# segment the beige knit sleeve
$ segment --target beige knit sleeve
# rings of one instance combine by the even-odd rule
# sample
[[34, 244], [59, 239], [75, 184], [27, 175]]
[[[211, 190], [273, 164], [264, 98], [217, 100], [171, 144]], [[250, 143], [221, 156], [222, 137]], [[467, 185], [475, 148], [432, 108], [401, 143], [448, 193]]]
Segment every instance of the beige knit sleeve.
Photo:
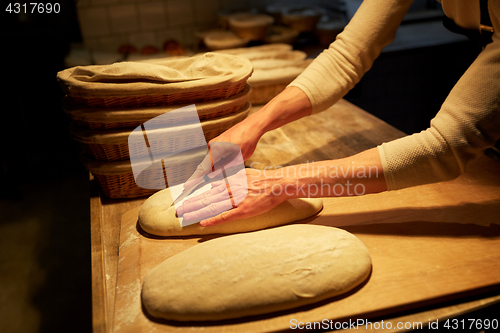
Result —
[[371, 67], [374, 61], [379, 55], [383, 47], [391, 43], [402, 20], [413, 0], [368, 0], [363, 2], [354, 16], [349, 23], [327, 50], [323, 51], [290, 85], [300, 88], [308, 97], [313, 107], [312, 114], [317, 113], [327, 109], [345, 95], [361, 78]]
[[[452, 90], [436, 116], [431, 122], [431, 126], [426, 131], [383, 144], [378, 147], [383, 166], [388, 189], [392, 190], [424, 184], [448, 180], [455, 178], [465, 171], [468, 164], [484, 153], [485, 149], [494, 145], [500, 137], [500, 38], [498, 28], [493, 42], [487, 45], [474, 62], [457, 83]], [[500, 17], [500, 11], [496, 17]]]
[[[470, 162], [484, 153], [485, 149], [492, 146], [500, 137], [500, 2], [490, 2], [490, 13], [495, 31], [494, 41], [487, 46], [457, 83], [426, 131], [383, 144], [378, 148], [388, 189], [392, 190], [435, 182], [453, 179], [463, 173]], [[343, 97], [361, 78], [370, 67], [383, 48], [391, 42], [402, 19], [412, 2], [411, 0], [365, 0], [351, 21], [327, 50], [323, 51], [303, 73], [289, 85], [299, 88], [305, 92], [311, 102], [314, 113], [323, 111]]]

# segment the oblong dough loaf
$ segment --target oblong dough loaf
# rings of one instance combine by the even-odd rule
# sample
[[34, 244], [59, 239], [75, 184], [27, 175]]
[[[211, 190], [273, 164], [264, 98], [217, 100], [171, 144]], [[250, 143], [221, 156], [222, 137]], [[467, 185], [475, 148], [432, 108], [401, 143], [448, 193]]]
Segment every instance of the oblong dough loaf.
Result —
[[153, 235], [164, 236], [180, 236], [214, 234], [227, 234], [259, 230], [269, 227], [281, 225], [306, 218], [315, 214], [321, 210], [324, 202], [320, 199], [293, 199], [284, 202], [267, 212], [254, 217], [208, 227], [201, 227], [199, 223], [181, 227], [179, 221], [175, 215], [175, 207], [171, 206], [172, 198], [169, 190], [165, 189], [154, 194], [145, 201], [140, 210], [139, 215], [139, 224], [144, 231]]
[[341, 229], [323, 226], [299, 224], [217, 238], [194, 246], [168, 259], [147, 273], [143, 281], [142, 300], [147, 312], [155, 317], [179, 321], [211, 321], [229, 319], [274, 312], [312, 303], [347, 292], [361, 283], [369, 276], [371, 269], [371, 257], [363, 243], [353, 235]]

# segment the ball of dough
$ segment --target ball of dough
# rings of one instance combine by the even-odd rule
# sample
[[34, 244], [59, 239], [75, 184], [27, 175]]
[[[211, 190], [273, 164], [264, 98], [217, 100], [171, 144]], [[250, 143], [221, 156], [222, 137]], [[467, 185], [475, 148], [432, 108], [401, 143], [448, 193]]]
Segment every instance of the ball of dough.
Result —
[[147, 199], [142, 206], [139, 213], [139, 224], [144, 231], [153, 235], [164, 236], [180, 236], [214, 234], [227, 234], [259, 230], [269, 227], [281, 225], [304, 219], [313, 215], [320, 211], [323, 207], [323, 203], [321, 199], [293, 199], [284, 202], [267, 212], [257, 216], [249, 218], [208, 227], [203, 227], [198, 223], [183, 227], [181, 227], [180, 223], [176, 216], [175, 206], [171, 205], [173, 201], [169, 190], [165, 189], [156, 193]]
[[347, 292], [366, 280], [371, 270], [371, 257], [363, 243], [353, 235], [343, 230], [331, 227], [297, 224], [253, 232], [221, 237], [194, 246], [168, 259], [147, 273], [143, 281], [142, 300], [147, 312], [155, 317], [178, 321], [211, 321], [229, 319], [275, 312], [317, 302]]

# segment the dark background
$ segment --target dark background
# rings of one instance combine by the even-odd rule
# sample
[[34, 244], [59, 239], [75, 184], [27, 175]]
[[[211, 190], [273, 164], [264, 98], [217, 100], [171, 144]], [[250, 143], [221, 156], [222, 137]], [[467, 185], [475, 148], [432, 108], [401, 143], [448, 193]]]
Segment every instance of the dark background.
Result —
[[63, 95], [56, 80], [56, 73], [63, 69], [63, 61], [69, 50], [70, 43], [81, 42], [74, 1], [59, 1], [62, 11], [58, 14], [28, 15], [23, 18], [5, 11], [8, 2], [3, 1], [0, 9], [1, 77], [2, 82], [0, 111], [2, 128], [0, 132], [1, 152], [0, 163], [0, 277], [1, 307], [0, 332], [24, 332], [38, 327], [38, 332], [91, 332], [91, 310], [90, 231], [89, 224], [90, 218], [88, 174], [78, 159], [79, 148], [69, 137], [67, 129], [69, 121], [60, 106]]
[[408, 134], [419, 132], [428, 128], [431, 120], [439, 110], [442, 103], [454, 85], [480, 52], [481, 48], [473, 41], [465, 41], [458, 43], [384, 53], [376, 60], [373, 66], [356, 86], [344, 98], [366, 110]]

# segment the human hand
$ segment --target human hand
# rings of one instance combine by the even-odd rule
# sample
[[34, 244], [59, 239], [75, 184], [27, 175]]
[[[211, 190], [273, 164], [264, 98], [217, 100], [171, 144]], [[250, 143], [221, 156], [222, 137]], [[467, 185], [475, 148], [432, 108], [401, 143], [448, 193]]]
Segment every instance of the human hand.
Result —
[[244, 161], [251, 157], [255, 150], [258, 142], [260, 138], [263, 134], [264, 130], [255, 124], [254, 118], [252, 115], [247, 118], [239, 123], [233, 126], [221, 134], [217, 137], [211, 140], [210, 143], [222, 142], [235, 144], [239, 146], [242, 154], [243, 160]]
[[229, 156], [240, 154], [238, 158], [238, 163], [243, 163], [252, 155], [261, 136], [255, 129], [250, 129], [251, 126], [244, 122], [239, 123], [212, 140], [208, 143], [209, 149], [208, 153], [190, 178], [184, 183], [184, 188], [190, 187], [197, 183], [202, 177], [211, 172], [214, 171], [213, 166], [218, 162]]
[[185, 185], [186, 188], [194, 184], [193, 179], [198, 179], [210, 172], [212, 166], [221, 158], [225, 156], [225, 148], [220, 151], [217, 149], [225, 146], [215, 147], [215, 143], [232, 144], [239, 146], [243, 161], [246, 161], [254, 152], [258, 142], [264, 133], [310, 114], [312, 109], [311, 104], [306, 94], [296, 87], [287, 87], [287, 88], [259, 110], [252, 114], [217, 137], [210, 141], [212, 156], [208, 155]]
[[244, 163], [239, 146], [233, 143], [225, 142], [208, 143], [208, 151], [204, 158], [190, 177], [184, 184], [184, 188], [190, 188], [202, 181], [207, 180], [206, 178], [213, 178], [221, 174], [223, 168], [227, 169], [231, 168], [236, 170], [236, 171], [244, 169]]
[[[261, 214], [270, 210], [287, 199], [285, 195], [285, 191], [279, 191], [278, 195], [274, 194], [272, 190], [275, 185], [281, 186], [282, 179], [272, 174], [267, 175], [258, 170], [250, 169], [245, 169], [228, 178], [229, 182], [232, 184], [228, 190], [225, 180], [212, 183], [212, 189], [195, 197], [187, 199], [177, 211], [178, 216], [182, 216], [187, 221], [194, 220], [201, 221], [200, 225], [205, 227], [251, 217]], [[246, 184], [246, 192], [244, 188]]]

